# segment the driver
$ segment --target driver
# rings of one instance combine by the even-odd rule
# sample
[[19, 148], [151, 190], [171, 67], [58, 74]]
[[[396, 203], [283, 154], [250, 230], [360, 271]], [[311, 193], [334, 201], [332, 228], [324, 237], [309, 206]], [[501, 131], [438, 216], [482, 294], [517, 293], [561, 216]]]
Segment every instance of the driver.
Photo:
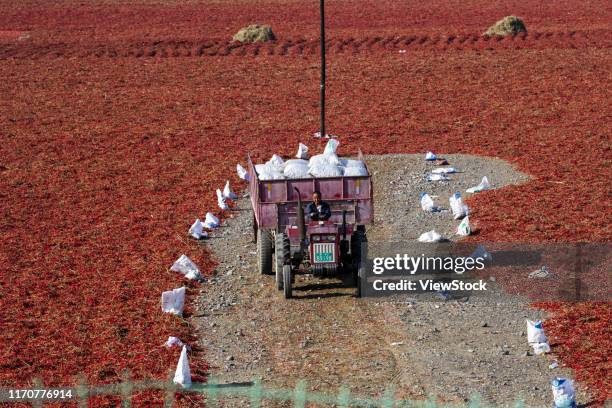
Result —
[[307, 212], [310, 217], [311, 221], [324, 221], [328, 220], [331, 216], [331, 212], [329, 204], [321, 200], [321, 193], [318, 191], [314, 191], [312, 196], [313, 202], [307, 205]]

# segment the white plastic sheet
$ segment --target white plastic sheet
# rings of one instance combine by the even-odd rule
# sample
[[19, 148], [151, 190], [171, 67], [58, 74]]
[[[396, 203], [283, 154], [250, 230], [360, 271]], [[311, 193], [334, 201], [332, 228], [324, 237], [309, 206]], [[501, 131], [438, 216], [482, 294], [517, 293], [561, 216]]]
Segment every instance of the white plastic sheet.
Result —
[[348, 177], [355, 176], [367, 176], [368, 174], [367, 170], [365, 167], [353, 166], [351, 167], [345, 167], [343, 171], [342, 170], [343, 175]]
[[192, 383], [187, 352], [187, 347], [183, 345], [181, 353], [176, 369], [173, 381], [175, 384], [179, 385], [184, 388], [190, 387]]
[[427, 181], [448, 181], [450, 180], [447, 175], [441, 174], [431, 174], [426, 177]]
[[423, 210], [423, 211], [430, 212], [434, 212], [438, 209], [435, 206], [433, 199], [426, 193], [421, 193], [420, 196], [420, 204]]
[[183, 253], [175, 263], [171, 266], [170, 270], [176, 272], [182, 273], [186, 278], [199, 280], [201, 277], [199, 268]]
[[347, 168], [352, 167], [357, 167], [366, 169], [365, 168], [365, 164], [364, 162], [360, 160], [350, 159], [340, 159], [340, 165]]
[[249, 176], [247, 171], [239, 164], [237, 164], [236, 168], [238, 176], [241, 179], [247, 181], [249, 180]]
[[204, 226], [204, 225], [200, 220], [198, 217], [189, 229], [189, 234], [196, 239], [202, 239], [208, 237], [208, 233], [207, 232], [203, 230]]
[[284, 163], [283, 159], [278, 155], [274, 154], [273, 155], [269, 161], [265, 164], [274, 167], [282, 167]]
[[185, 295], [185, 287], [181, 287], [170, 291], [166, 291], [162, 293], [161, 304], [162, 302], [162, 311], [168, 313], [174, 314], [182, 317], [184, 307]]
[[302, 143], [299, 143], [298, 150], [296, 156], [297, 159], [308, 159], [308, 147]]
[[295, 179], [308, 178], [310, 177], [309, 172], [308, 162], [304, 160], [289, 160], [286, 164], [283, 172], [284, 176], [290, 179]]
[[218, 203], [219, 208], [222, 210], [226, 210], [229, 208], [224, 198], [221, 190], [217, 188], [216, 192]]
[[471, 228], [469, 222], [469, 217], [466, 216], [461, 222], [458, 227], [457, 230], [457, 235], [464, 236], [469, 236], [471, 233]]
[[338, 147], [340, 143], [338, 140], [334, 139], [330, 139], [327, 143], [325, 148], [324, 150], [324, 154], [336, 154], [337, 150]]
[[310, 167], [309, 174], [315, 177], [322, 177], [320, 178], [329, 177], [338, 177], [343, 175], [340, 167], [335, 165], [329, 164], [321, 164]]
[[215, 216], [212, 213], [208, 212], [205, 217], [204, 226], [205, 228], [212, 229], [219, 227], [220, 223], [219, 219]]
[[439, 233], [434, 230], [431, 230], [420, 235], [418, 239], [419, 242], [428, 243], [436, 243], [441, 242], [445, 240], [446, 239], [439, 234]]
[[433, 152], [429, 151], [426, 153], [425, 160], [428, 161], [433, 161], [437, 159], [437, 157]]
[[527, 318], [527, 337], [528, 343], [546, 343], [547, 341], [541, 321], [532, 321]]
[[169, 336], [167, 341], [166, 341], [164, 345], [168, 348], [170, 348], [173, 346], [177, 346], [181, 347], [185, 344], [178, 338], [173, 336]]
[[311, 157], [309, 161], [309, 167], [312, 167], [318, 165], [325, 164], [340, 165], [340, 160], [336, 154], [334, 153], [330, 153], [328, 154], [322, 154], [316, 155]]
[[484, 176], [479, 184], [479, 185], [467, 189], [466, 192], [471, 193], [475, 193], [490, 189], [491, 187], [487, 177], [485, 176]]
[[457, 171], [457, 169], [453, 167], [439, 167], [441, 168], [436, 168], [431, 171], [434, 174], [449, 174], [456, 173]]
[[223, 190], [223, 197], [226, 199], [236, 200], [237, 199], [237, 195], [231, 190], [229, 180], [227, 180], [225, 186]]
[[549, 345], [546, 341], [541, 343], [532, 343], [531, 345], [534, 351], [535, 356], [536, 355], [540, 355], [550, 353], [551, 350]]
[[278, 180], [283, 179], [285, 178], [283, 174], [279, 171], [275, 170], [269, 170], [259, 174], [259, 180]]
[[551, 381], [551, 384], [555, 408], [571, 408], [576, 407], [575, 394], [575, 390], [572, 381], [566, 378], [558, 377]]
[[469, 214], [469, 210], [468, 206], [463, 203], [460, 193], [457, 192], [449, 198], [449, 203], [454, 219], [459, 219], [464, 217]]

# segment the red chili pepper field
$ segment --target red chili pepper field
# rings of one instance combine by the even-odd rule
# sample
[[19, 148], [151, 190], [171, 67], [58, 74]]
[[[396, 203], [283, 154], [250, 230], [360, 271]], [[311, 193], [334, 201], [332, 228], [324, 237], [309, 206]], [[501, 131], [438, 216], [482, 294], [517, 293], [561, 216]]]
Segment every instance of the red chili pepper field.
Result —
[[[162, 347], [169, 334], [190, 340], [189, 316], [195, 310], [189, 302], [185, 321], [160, 312], [160, 292], [184, 285], [180, 275], [167, 270], [184, 252], [208, 275], [216, 266], [205, 247], [189, 239], [186, 232], [193, 220], [216, 208], [215, 190], [228, 179], [238, 187], [235, 165], [249, 153], [262, 161], [275, 152], [292, 156], [299, 140], [318, 150], [323, 143], [311, 137], [318, 128], [318, 3], [292, 0], [254, 2], [245, 0], [176, 2], [80, 1], [0, 1], [0, 348], [0, 385], [26, 385], [36, 376], [47, 384], [70, 385], [81, 372], [90, 384], [116, 382], [126, 368], [137, 378], [163, 378], [176, 366], [179, 350]], [[328, 0], [328, 131], [339, 135], [344, 155], [361, 149], [370, 154], [412, 152], [468, 153], [504, 158], [533, 177], [530, 182], [470, 199], [482, 240], [528, 242], [609, 242], [612, 237], [611, 221], [612, 49], [612, 9], [608, 1], [411, 1], [376, 0], [348, 2]], [[612, 307], [607, 303], [550, 303], [542, 305], [557, 314], [546, 322], [554, 351], [601, 403], [611, 396], [610, 362]], [[240, 27], [256, 22], [270, 24], [279, 39], [271, 43], [243, 46], [230, 41]], [[523, 17], [529, 33], [501, 39], [480, 36], [490, 24], [511, 13]], [[193, 350], [191, 365], [196, 380], [205, 380], [207, 366], [205, 350]], [[140, 397], [143, 405], [161, 404], [161, 393]], [[197, 284], [188, 284], [187, 300], [197, 295]], [[602, 276], [602, 286], [610, 283], [609, 277]]]

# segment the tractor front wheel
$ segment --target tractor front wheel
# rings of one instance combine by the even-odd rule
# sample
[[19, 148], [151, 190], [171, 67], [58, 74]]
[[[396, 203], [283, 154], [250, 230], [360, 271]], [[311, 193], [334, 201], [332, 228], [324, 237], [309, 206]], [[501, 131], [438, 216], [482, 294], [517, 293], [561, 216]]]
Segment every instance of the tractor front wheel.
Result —
[[275, 239], [275, 266], [276, 286], [278, 290], [283, 290], [283, 267], [290, 263], [290, 241], [286, 233], [277, 233]]
[[257, 253], [258, 269], [261, 274], [266, 275], [272, 275], [272, 251], [273, 249], [271, 233], [269, 231], [258, 229], [257, 232]]

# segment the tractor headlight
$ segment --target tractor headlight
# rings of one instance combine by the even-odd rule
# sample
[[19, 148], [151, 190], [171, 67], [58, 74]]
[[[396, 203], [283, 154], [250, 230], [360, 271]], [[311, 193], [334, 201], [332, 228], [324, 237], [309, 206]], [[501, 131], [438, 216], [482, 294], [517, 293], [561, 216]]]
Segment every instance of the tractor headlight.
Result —
[[331, 242], [335, 241], [335, 235], [328, 235], [326, 238], [327, 240]]
[[320, 241], [321, 237], [322, 236], [317, 235], [313, 235], [312, 237], [312, 241], [315, 242], [316, 242]]

